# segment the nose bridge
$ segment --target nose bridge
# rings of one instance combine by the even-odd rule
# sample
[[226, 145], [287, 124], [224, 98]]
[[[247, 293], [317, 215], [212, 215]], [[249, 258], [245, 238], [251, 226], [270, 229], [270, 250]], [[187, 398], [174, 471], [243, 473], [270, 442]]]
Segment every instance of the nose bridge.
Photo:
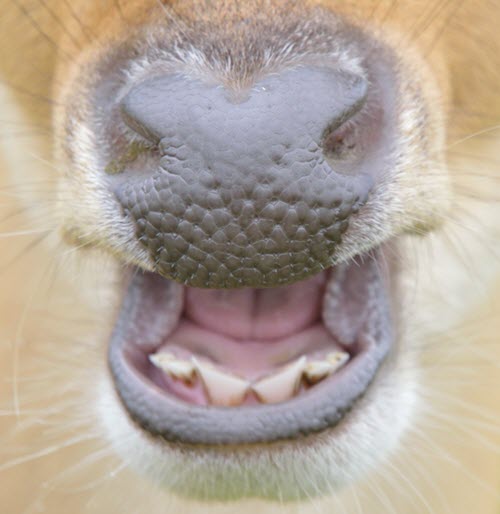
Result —
[[366, 92], [366, 83], [357, 76], [335, 70], [299, 68], [263, 79], [244, 97], [236, 99], [221, 87], [205, 85], [180, 76], [158, 77], [140, 85], [129, 93], [122, 105], [125, 121], [143, 135], [158, 142], [161, 157], [159, 169], [153, 171], [141, 182], [133, 181], [122, 183], [115, 192], [126, 213], [135, 223], [139, 241], [149, 250], [157, 270], [164, 275], [193, 286], [214, 287], [272, 286], [300, 280], [328, 266], [347, 227], [349, 216], [366, 201], [371, 185], [366, 176], [344, 176], [336, 174], [325, 161], [320, 144], [324, 132], [328, 127], [340, 124], [362, 105]]

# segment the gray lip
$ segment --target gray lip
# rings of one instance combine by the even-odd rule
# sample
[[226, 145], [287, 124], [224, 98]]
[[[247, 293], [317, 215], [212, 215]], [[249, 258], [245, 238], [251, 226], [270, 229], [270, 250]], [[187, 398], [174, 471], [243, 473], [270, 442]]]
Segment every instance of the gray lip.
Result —
[[118, 394], [132, 419], [151, 434], [172, 442], [209, 445], [263, 443], [293, 439], [330, 428], [336, 425], [364, 393], [372, 381], [392, 345], [393, 335], [388, 286], [376, 271], [376, 259], [359, 259], [355, 265], [357, 277], [361, 273], [371, 280], [366, 319], [358, 337], [358, 351], [349, 364], [339, 372], [310, 390], [287, 402], [269, 405], [222, 408], [190, 405], [177, 399], [154, 385], [131, 362], [133, 355], [144, 354], [144, 349], [133, 344], [129, 336], [134, 333], [134, 323], [130, 314], [136, 306], [141, 291], [136, 282], [143, 280], [139, 274], [131, 283], [127, 292], [110, 341], [108, 358], [110, 368]]

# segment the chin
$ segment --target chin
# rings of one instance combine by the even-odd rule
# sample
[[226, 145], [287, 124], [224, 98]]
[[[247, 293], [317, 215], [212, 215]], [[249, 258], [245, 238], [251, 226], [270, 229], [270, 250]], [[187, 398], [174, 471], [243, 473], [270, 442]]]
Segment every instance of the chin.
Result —
[[382, 248], [291, 285], [274, 288], [202, 289], [181, 285], [151, 272], [128, 269], [123, 273], [122, 301], [108, 344], [109, 374], [99, 386], [99, 415], [114, 446], [126, 461], [151, 476], [155, 482], [182, 495], [206, 499], [231, 499], [253, 496], [276, 500], [291, 500], [324, 495], [359, 476], [395, 447], [415, 411], [417, 377], [401, 344], [401, 313], [398, 307], [398, 273], [392, 249]]

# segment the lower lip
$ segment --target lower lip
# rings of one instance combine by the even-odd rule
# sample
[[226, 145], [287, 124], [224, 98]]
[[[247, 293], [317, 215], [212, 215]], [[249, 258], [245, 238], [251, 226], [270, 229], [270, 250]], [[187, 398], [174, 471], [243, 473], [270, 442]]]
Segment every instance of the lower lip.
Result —
[[[133, 330], [131, 326], [131, 306], [137, 305], [141, 292], [140, 281], [145, 278], [139, 274], [131, 283], [111, 339], [109, 350], [109, 364], [118, 394], [128, 413], [139, 425], [151, 434], [172, 442], [209, 445], [262, 443], [287, 440], [318, 432], [336, 426], [369, 386], [393, 344], [391, 312], [392, 308], [387, 283], [382, 288], [380, 279], [375, 285], [376, 313], [370, 312], [385, 329], [376, 333], [361, 334], [357, 341], [355, 354], [344, 368], [303, 393], [285, 402], [274, 404], [244, 405], [237, 407], [221, 407], [190, 404], [170, 394], [152, 380], [137, 363], [147, 358], [144, 348], [137, 347], [129, 337]], [[365, 273], [367, 278], [373, 275], [379, 263], [372, 259], [360, 259], [356, 265], [356, 273]]]

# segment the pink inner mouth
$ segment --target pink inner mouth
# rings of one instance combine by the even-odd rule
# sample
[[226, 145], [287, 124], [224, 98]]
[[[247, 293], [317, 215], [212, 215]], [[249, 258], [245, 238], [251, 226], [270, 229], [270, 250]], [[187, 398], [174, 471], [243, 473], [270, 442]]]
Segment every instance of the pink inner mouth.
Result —
[[187, 288], [185, 302], [185, 317], [199, 326], [220, 334], [245, 342], [253, 342], [261, 340], [271, 340], [293, 335], [321, 319], [321, 302], [326, 282], [326, 273], [324, 272], [314, 277], [290, 286], [266, 289], [214, 290]]
[[[328, 375], [312, 378], [311, 366], [324, 366], [334, 368], [331, 364], [332, 354], [345, 354], [344, 348], [338, 344], [323, 323], [322, 309], [330, 273], [325, 271], [307, 280], [288, 286], [267, 289], [209, 290], [176, 286], [182, 289], [179, 320], [168, 336], [156, 350], [154, 355], [169, 360], [166, 367], [159, 366], [158, 362], [149, 370], [151, 378], [158, 386], [184, 401], [198, 405], [246, 405], [284, 401], [303, 392]], [[207, 372], [214, 370], [248, 383], [248, 390], [237, 399], [224, 397], [224, 391], [215, 398], [214, 387], [239, 390], [240, 382], [232, 385], [218, 379], [210, 385], [197, 365], [208, 365]], [[298, 367], [294, 378], [278, 380], [277, 384], [271, 387], [271, 394], [275, 399], [264, 398], [255, 392], [253, 385], [268, 377], [275, 376], [294, 366]], [[180, 362], [181, 369], [189, 369], [183, 374], [175, 374], [175, 368]]]

